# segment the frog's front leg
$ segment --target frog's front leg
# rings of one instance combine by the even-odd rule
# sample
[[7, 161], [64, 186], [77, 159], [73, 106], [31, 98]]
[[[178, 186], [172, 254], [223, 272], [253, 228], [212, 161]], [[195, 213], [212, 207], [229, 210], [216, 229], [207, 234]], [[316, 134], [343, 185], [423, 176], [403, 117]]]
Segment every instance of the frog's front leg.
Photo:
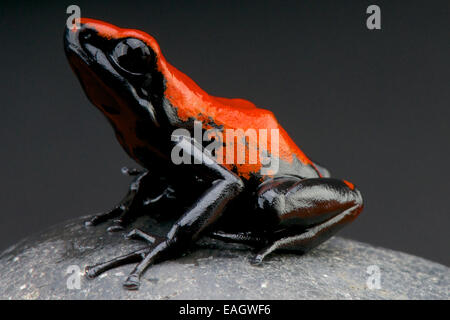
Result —
[[264, 212], [277, 216], [278, 223], [268, 245], [256, 255], [252, 262], [258, 265], [269, 254], [278, 249], [284, 249], [297, 250], [305, 253], [330, 238], [340, 229], [355, 219], [363, 209], [363, 201], [360, 192], [350, 183], [344, 180], [329, 178], [317, 178], [298, 180], [288, 177], [274, 180], [263, 185], [258, 192], [257, 202], [260, 209]]
[[177, 146], [186, 154], [194, 158], [194, 163], [202, 163], [200, 164], [183, 164], [180, 166], [189, 166], [186, 170], [199, 169], [199, 173], [206, 181], [210, 181], [210, 186], [182, 217], [174, 224], [164, 239], [160, 239], [153, 245], [147, 249], [139, 250], [135, 252], [92, 267], [88, 267], [88, 273], [90, 277], [96, 276], [102, 272], [119, 265], [142, 259], [142, 260], [132, 271], [124, 283], [124, 287], [128, 289], [134, 290], [139, 287], [139, 280], [142, 274], [150, 265], [174, 255], [180, 254], [192, 244], [206, 228], [212, 225], [221, 215], [228, 202], [236, 197], [243, 190], [244, 185], [241, 179], [233, 173], [220, 165], [206, 152], [202, 148], [198, 146], [190, 139], [181, 136], [178, 141]]
[[[122, 168], [122, 173], [134, 177], [127, 193], [121, 202], [109, 211], [96, 215], [86, 222], [86, 225], [97, 225], [108, 220], [115, 219], [114, 224], [107, 229], [109, 231], [115, 231], [122, 230], [134, 217], [143, 212], [144, 206], [150, 203], [154, 203], [165, 197], [171, 197], [173, 190], [169, 187], [165, 188], [162, 192], [160, 191], [155, 194], [155, 190], [150, 190], [153, 188], [158, 188], [157, 177], [154, 177], [147, 171], [135, 169], [124, 168]], [[152, 195], [153, 194], [152, 198], [147, 198]]]

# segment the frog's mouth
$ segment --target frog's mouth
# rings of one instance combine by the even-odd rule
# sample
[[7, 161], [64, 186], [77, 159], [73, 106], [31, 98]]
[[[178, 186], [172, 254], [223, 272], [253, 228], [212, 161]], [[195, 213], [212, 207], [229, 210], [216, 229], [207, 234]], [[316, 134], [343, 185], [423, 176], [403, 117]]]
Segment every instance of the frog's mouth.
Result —
[[114, 118], [119, 117], [124, 121], [124, 117], [132, 116], [133, 111], [142, 112], [142, 108], [148, 111], [147, 115], [156, 123], [154, 109], [151, 103], [146, 99], [139, 96], [129, 79], [125, 78], [121, 72], [119, 67], [114, 61], [109, 54], [116, 42], [110, 39], [106, 39], [98, 35], [95, 25], [92, 22], [87, 24], [82, 23], [79, 28], [75, 28], [71, 29], [66, 27], [64, 38], [64, 46], [66, 55], [73, 70], [77, 76], [80, 82], [82, 87], [90, 101], [111, 120], [114, 122]]

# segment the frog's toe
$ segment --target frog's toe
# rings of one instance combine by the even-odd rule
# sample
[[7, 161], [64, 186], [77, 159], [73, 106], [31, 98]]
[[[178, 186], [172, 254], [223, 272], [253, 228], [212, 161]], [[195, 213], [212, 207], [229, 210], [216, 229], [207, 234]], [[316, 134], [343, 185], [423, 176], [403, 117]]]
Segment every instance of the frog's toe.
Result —
[[121, 231], [125, 229], [124, 228], [122, 225], [118, 224], [115, 224], [107, 228], [107, 232], [111, 232], [110, 233]]
[[129, 176], [136, 176], [141, 174], [145, 172], [146, 171], [135, 168], [131, 168], [124, 166], [126, 167], [122, 167], [121, 170], [122, 174]]
[[94, 265], [95, 266], [86, 266], [85, 269], [85, 274], [88, 279], [92, 279], [96, 277], [100, 274], [99, 271], [98, 267]]
[[122, 214], [125, 209], [123, 206], [117, 206], [111, 210], [97, 214], [91, 217], [89, 220], [85, 221], [85, 226], [95, 226], [114, 218]]
[[89, 219], [90, 220], [85, 221], [84, 225], [88, 227], [92, 226], [95, 226], [101, 223], [101, 219], [102, 221], [101, 214], [98, 215], [96, 215]]
[[87, 227], [93, 226], [93, 224], [91, 220], [88, 220], [84, 222], [84, 225]]
[[264, 257], [263, 255], [258, 254], [254, 256], [252, 256], [249, 260], [250, 264], [254, 266], [260, 266], [262, 264]]
[[127, 220], [122, 219], [124, 218], [119, 218], [114, 220], [113, 219], [113, 224], [107, 228], [107, 231], [110, 232], [114, 232], [123, 231], [128, 224], [130, 222]]
[[156, 239], [155, 237], [146, 233], [139, 229], [133, 229], [132, 231], [125, 235], [126, 240], [127, 239], [131, 239], [144, 240], [151, 244], [155, 243]]
[[124, 281], [123, 286], [124, 288], [128, 290], [138, 290], [140, 286], [140, 281], [138, 276], [136, 275], [131, 275]]

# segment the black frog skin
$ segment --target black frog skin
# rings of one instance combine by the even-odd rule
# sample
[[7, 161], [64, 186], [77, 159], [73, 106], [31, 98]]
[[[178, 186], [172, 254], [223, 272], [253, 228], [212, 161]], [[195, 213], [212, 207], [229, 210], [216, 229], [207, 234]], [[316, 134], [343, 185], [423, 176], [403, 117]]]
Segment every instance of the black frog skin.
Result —
[[[208, 235], [224, 241], [246, 243], [258, 251], [251, 263], [258, 264], [268, 255], [279, 248], [307, 252], [329, 238], [359, 215], [363, 207], [362, 195], [351, 182], [330, 177], [328, 170], [311, 161], [289, 137], [270, 111], [258, 108], [250, 102], [242, 99], [227, 99], [208, 95], [189, 78], [167, 62], [154, 38], [138, 30], [122, 29], [101, 21], [82, 18], [79, 28], [66, 28], [64, 35], [64, 48], [70, 64], [90, 101], [104, 114], [112, 126], [118, 141], [129, 156], [142, 166], [142, 170], [124, 168], [124, 173], [134, 177], [128, 192], [124, 199], [111, 210], [93, 217], [87, 224], [94, 226], [112, 219], [109, 231], [123, 230], [136, 216], [153, 214], [155, 206], [162, 206], [165, 211], [177, 211], [178, 219], [163, 239], [134, 228], [127, 237], [142, 239], [148, 244], [145, 248], [86, 268], [87, 275], [92, 278], [107, 270], [128, 263], [138, 263], [124, 282], [124, 287], [131, 290], [139, 288], [141, 276], [148, 267], [160, 261], [181, 255], [201, 235]], [[183, 129], [194, 136], [193, 121], [201, 123], [203, 129], [278, 129], [280, 153], [267, 149], [280, 162], [277, 172], [265, 172], [261, 161], [251, 164], [222, 164], [191, 137], [172, 134], [177, 129]], [[175, 147], [193, 161], [189, 163], [175, 164], [170, 157]], [[257, 144], [258, 151], [266, 148]]]

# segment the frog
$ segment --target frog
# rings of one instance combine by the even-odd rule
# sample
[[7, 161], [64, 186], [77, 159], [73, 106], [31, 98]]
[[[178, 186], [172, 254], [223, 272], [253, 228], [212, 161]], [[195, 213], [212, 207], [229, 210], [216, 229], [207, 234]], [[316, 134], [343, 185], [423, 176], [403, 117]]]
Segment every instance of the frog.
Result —
[[[207, 93], [198, 84], [167, 61], [154, 37], [140, 30], [119, 27], [103, 21], [82, 17], [77, 26], [66, 27], [64, 33], [64, 48], [68, 61], [88, 99], [108, 120], [121, 147], [142, 169], [123, 168], [122, 172], [133, 178], [125, 198], [111, 209], [93, 216], [85, 223], [90, 227], [110, 222], [107, 232], [125, 231], [139, 215], [151, 215], [158, 203], [167, 211], [174, 210], [170, 203], [181, 202], [174, 220], [165, 236], [159, 237], [138, 228], [125, 232], [127, 238], [145, 241], [145, 247], [100, 263], [87, 266], [85, 270], [88, 278], [94, 278], [108, 270], [127, 264], [136, 264], [123, 283], [124, 289], [139, 290], [142, 275], [153, 265], [185, 254], [200, 238], [209, 237], [221, 241], [246, 245], [254, 250], [249, 262], [256, 266], [261, 266], [266, 257], [276, 251], [292, 251], [303, 254], [320, 245], [358, 217], [364, 206], [361, 192], [349, 181], [332, 177], [329, 170], [309, 158], [291, 138], [270, 110], [259, 107], [246, 99], [218, 97]], [[231, 130], [248, 130], [253, 128], [263, 137], [269, 130], [276, 133], [276, 148], [258, 140], [244, 138], [243, 150], [257, 149], [262, 156], [252, 162], [222, 161], [227, 147], [238, 143], [233, 139], [217, 140], [216, 148], [213, 152], [195, 138], [196, 130], [203, 134], [211, 130], [221, 133]], [[186, 159], [193, 161], [174, 161], [174, 149]], [[266, 167], [268, 159], [277, 163], [276, 169]], [[177, 134], [181, 130], [186, 134]]]

